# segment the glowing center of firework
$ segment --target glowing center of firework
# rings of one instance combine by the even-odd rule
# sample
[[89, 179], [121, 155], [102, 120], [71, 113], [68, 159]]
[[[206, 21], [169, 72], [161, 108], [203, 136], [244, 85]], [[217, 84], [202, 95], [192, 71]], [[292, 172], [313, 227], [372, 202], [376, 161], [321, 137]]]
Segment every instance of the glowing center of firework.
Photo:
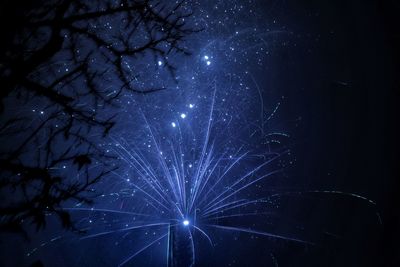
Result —
[[188, 221], [190, 220], [185, 219], [183, 222], [184, 227], [185, 226], [188, 226], [190, 222]]

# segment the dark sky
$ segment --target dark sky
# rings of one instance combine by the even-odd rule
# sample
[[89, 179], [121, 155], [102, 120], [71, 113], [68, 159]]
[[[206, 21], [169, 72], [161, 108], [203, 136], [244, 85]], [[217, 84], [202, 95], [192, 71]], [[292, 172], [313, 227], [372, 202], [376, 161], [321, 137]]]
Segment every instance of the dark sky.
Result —
[[[179, 56], [171, 59], [178, 68], [176, 84], [170, 77], [161, 60], [149, 56], [132, 63], [132, 69], [138, 69], [141, 83], [166, 86], [169, 90], [145, 96], [126, 95], [121, 99], [118, 123], [112, 133], [101, 145], [119, 156], [120, 169], [97, 186], [104, 194], [92, 208], [135, 213], [145, 213], [157, 217], [156, 223], [165, 223], [175, 212], [152, 209], [135, 186], [139, 176], [132, 154], [143, 156], [147, 165], [161, 172], [157, 154], [164, 152], [170, 156], [175, 150], [184, 155], [182, 161], [187, 168], [186, 175], [191, 177], [195, 174], [207, 132], [211, 106], [215, 101], [209, 138], [223, 168], [245, 150], [254, 156], [233, 170], [228, 179], [216, 187], [223, 191], [246, 173], [278, 154], [279, 158], [255, 173], [251, 180], [278, 169], [279, 173], [240, 192], [233, 200], [268, 198], [268, 201], [242, 207], [239, 211], [222, 214], [266, 213], [265, 216], [242, 216], [208, 222], [199, 220], [198, 225], [212, 238], [213, 249], [201, 233], [195, 232], [196, 264], [204, 266], [399, 266], [399, 216], [397, 212], [399, 199], [398, 162], [398, 135], [399, 46], [398, 14], [400, 7], [395, 1], [318, 0], [250, 1], [202, 1], [188, 4], [188, 9], [193, 9], [194, 17], [188, 19], [192, 25], [204, 27], [203, 31], [190, 37], [187, 45], [193, 54], [187, 57]], [[12, 235], [3, 235], [1, 239], [0, 266], [26, 266], [39, 259], [47, 266], [117, 266], [153, 241], [158, 241], [127, 262], [125, 266], [164, 266], [166, 255], [165, 226], [124, 231], [138, 222], [155, 223], [129, 214], [89, 211], [74, 212], [74, 218], [81, 227], [89, 227], [86, 237], [62, 231], [54, 219], [43, 232], [33, 233], [30, 244]], [[207, 226], [213, 224], [257, 231], [262, 234], [238, 232]], [[268, 237], [265, 232], [313, 244]], [[92, 235], [108, 231], [115, 232], [97, 237]], [[193, 219], [193, 211], [186, 215]], [[155, 137], [153, 141], [148, 124]], [[67, 207], [79, 208], [73, 203]]]

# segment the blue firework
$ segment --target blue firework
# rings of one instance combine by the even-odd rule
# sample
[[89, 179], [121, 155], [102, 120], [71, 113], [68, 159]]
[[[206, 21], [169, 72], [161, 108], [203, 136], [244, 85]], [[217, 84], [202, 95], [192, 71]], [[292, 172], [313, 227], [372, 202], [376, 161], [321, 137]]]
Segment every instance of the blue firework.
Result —
[[[289, 152], [286, 150], [274, 151], [270, 149], [266, 152], [258, 153], [256, 148], [250, 149], [250, 145], [243, 142], [232, 146], [232, 140], [238, 137], [226, 130], [231, 121], [220, 116], [225, 110], [217, 106], [216, 89], [212, 96], [207, 98], [204, 106], [199, 112], [209, 114], [205, 117], [205, 123], [194, 120], [190, 123], [184, 120], [188, 114], [184, 113], [176, 114], [179, 119], [166, 126], [172, 128], [169, 135], [162, 135], [160, 130], [150, 122], [145, 113], [141, 110], [141, 118], [143, 129], [140, 141], [147, 140], [139, 145], [135, 141], [116, 136], [112, 137], [111, 148], [126, 167], [123, 171], [115, 171], [109, 182], [108, 186], [113, 192], [104, 193], [102, 203], [113, 208], [91, 208], [73, 207], [70, 211], [85, 211], [104, 214], [109, 213], [134, 217], [135, 220], [118, 228], [116, 227], [126, 218], [115, 221], [110, 229], [101, 232], [97, 226], [89, 228], [95, 233], [85, 235], [82, 239], [93, 239], [108, 235], [126, 233], [146, 229], [156, 229], [157, 233], [129, 256], [120, 262], [121, 266], [133, 261], [137, 255], [157, 243], [163, 242], [168, 243], [168, 261], [171, 266], [192, 266], [196, 261], [196, 239], [205, 239], [212, 248], [214, 244], [213, 237], [208, 231], [226, 231], [239, 232], [303, 243], [310, 243], [300, 239], [268, 232], [259, 229], [225, 224], [230, 218], [262, 216], [269, 213], [271, 208], [276, 202], [265, 194], [255, 193], [258, 186], [263, 185], [265, 181], [282, 171], [282, 158]], [[265, 136], [286, 136], [284, 133], [272, 133]], [[190, 110], [195, 104], [188, 104]], [[83, 221], [92, 223], [88, 218]]]

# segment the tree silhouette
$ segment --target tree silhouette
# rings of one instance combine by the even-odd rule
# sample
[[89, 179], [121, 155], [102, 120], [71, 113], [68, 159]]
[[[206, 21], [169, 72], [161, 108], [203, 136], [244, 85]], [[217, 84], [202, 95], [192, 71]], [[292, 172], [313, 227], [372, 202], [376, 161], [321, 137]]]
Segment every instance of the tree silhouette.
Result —
[[0, 144], [0, 231], [24, 232], [24, 223], [31, 222], [39, 229], [45, 227], [47, 214], [56, 214], [64, 227], [74, 229], [69, 213], [61, 207], [72, 200], [89, 204], [97, 194], [92, 186], [117, 167], [112, 159], [99, 145], [99, 140], [110, 132], [115, 123], [120, 98], [127, 92], [141, 94], [151, 93], [165, 88], [149, 86], [138, 77], [139, 63], [147, 54], [163, 62], [163, 66], [174, 76], [175, 67], [170, 62], [170, 54], [189, 54], [184, 44], [185, 38], [196, 30], [187, 26], [185, 20], [192, 15], [187, 12], [183, 2], [171, 4], [144, 0], [55, 0], [51, 1], [4, 1], [0, 9], [0, 27], [4, 41], [0, 42]]

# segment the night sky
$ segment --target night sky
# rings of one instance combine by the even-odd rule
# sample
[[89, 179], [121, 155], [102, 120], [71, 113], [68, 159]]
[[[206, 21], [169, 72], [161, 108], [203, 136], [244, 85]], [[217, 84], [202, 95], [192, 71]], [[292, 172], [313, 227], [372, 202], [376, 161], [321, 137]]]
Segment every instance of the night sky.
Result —
[[[189, 36], [185, 44], [191, 55], [169, 55], [168, 59], [177, 69], [173, 76], [165, 66], [165, 59], [149, 54], [125, 64], [137, 78], [139, 87], [167, 88], [150, 94], [127, 93], [118, 99], [117, 123], [108, 136], [99, 140], [99, 146], [110, 154], [118, 157], [113, 164], [120, 167], [94, 186], [99, 195], [92, 206], [72, 202], [65, 204], [77, 226], [87, 231], [83, 235], [63, 230], [56, 219], [49, 215], [47, 227], [39, 232], [32, 229], [29, 243], [15, 234], [2, 234], [0, 245], [0, 266], [28, 266], [38, 260], [47, 266], [167, 266], [168, 226], [188, 220], [194, 246], [196, 266], [400, 266], [398, 202], [399, 198], [398, 165], [398, 121], [399, 59], [398, 48], [400, 44], [397, 15], [400, 7], [395, 1], [318, 1], [314, 0], [238, 1], [189, 1], [183, 8], [194, 13], [186, 20], [189, 25], [202, 30]], [[102, 27], [118, 28], [118, 21], [112, 21]], [[32, 107], [31, 112], [40, 117], [40, 107]], [[60, 65], [59, 71], [68, 71], [68, 65]]]

